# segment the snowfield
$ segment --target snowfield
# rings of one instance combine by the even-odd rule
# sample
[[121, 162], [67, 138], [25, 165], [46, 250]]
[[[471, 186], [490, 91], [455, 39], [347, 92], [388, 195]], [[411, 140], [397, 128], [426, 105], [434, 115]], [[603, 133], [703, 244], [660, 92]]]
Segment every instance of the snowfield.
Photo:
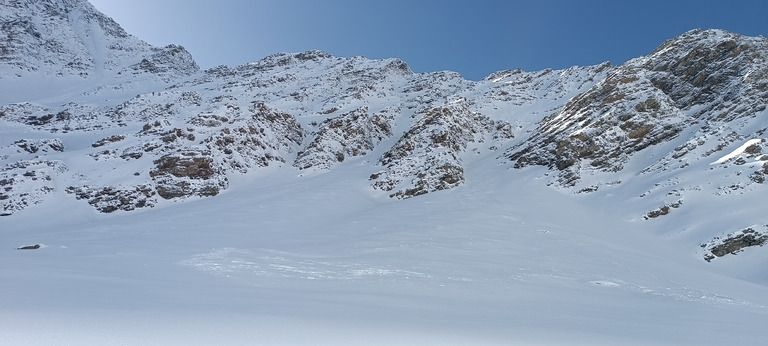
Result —
[[[722, 262], [706, 263], [692, 251], [682, 252], [675, 246], [681, 236], [670, 237], [645, 230], [628, 215], [608, 216], [621, 211], [622, 196], [601, 196], [583, 200], [573, 199], [535, 183], [535, 168], [512, 180], [491, 166], [471, 171], [468, 187], [401, 201], [392, 199], [361, 186], [349, 186], [343, 173], [297, 177], [293, 168], [277, 169], [251, 181], [243, 181], [219, 197], [118, 215], [101, 215], [85, 205], [69, 201], [28, 209], [11, 218], [3, 218], [2, 287], [2, 344], [323, 344], [650, 344], [689, 345], [737, 340], [741, 344], [759, 344], [763, 337], [758, 332], [768, 319], [767, 277], [742, 277], [741, 269], [763, 267], [768, 259], [762, 251], [746, 252]], [[12, 250], [19, 245], [43, 243], [39, 250]]]

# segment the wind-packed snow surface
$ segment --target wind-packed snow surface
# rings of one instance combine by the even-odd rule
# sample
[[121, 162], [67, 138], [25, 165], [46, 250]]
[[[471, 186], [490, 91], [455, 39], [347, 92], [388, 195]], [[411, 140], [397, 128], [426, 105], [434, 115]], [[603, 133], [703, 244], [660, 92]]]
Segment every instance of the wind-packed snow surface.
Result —
[[454, 72], [413, 73], [404, 61], [335, 57], [320, 51], [275, 54], [247, 65], [200, 70], [182, 46], [153, 47], [129, 35], [83, 0], [14, 1], [0, 8], [4, 39], [0, 41], [0, 238], [0, 344], [17, 345], [394, 345], [547, 345], [638, 345], [763, 344], [768, 314], [768, 218], [765, 211], [767, 156], [768, 42], [719, 30], [694, 30], [663, 43], [656, 51], [618, 66], [605, 64], [554, 71], [501, 70], [480, 81], [467, 81]]
[[65, 201], [37, 209], [34, 215], [3, 219], [4, 244], [42, 243], [43, 249], [24, 251], [7, 248], [2, 255], [2, 342], [12, 344], [552, 344], [695, 344], [716, 340], [759, 344], [768, 312], [764, 274], [757, 267], [765, 263], [764, 254], [744, 252], [727, 263], [706, 263], [689, 248], [680, 252], [681, 236], [641, 227], [614, 205], [625, 202], [623, 197], [570, 198], [539, 184], [533, 171], [510, 180], [491, 164], [474, 169], [469, 187], [402, 201], [371, 192], [366, 185], [348, 186], [353, 176], [335, 173], [300, 179], [288, 169], [278, 169], [216, 197], [174, 206], [151, 209], [138, 214], [102, 215], [81, 204]]

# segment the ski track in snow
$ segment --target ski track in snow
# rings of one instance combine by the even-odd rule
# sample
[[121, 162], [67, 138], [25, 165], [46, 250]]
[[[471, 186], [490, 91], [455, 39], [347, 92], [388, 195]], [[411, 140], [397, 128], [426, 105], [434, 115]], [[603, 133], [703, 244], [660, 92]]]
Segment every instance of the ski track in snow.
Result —
[[716, 305], [720, 305], [743, 306], [761, 309], [767, 308], [764, 306], [712, 292], [687, 286], [682, 284], [672, 283], [667, 287], [662, 287], [652, 288], [641, 285], [620, 280], [595, 280], [588, 283], [610, 289], [619, 289], [634, 293], [651, 296], [666, 298], [678, 301]]
[[210, 252], [197, 255], [187, 260], [180, 262], [180, 264], [219, 276], [229, 277], [254, 278], [261, 284], [276, 283], [280, 278], [291, 279], [320, 280], [352, 280], [370, 278], [380, 278], [389, 277], [403, 279], [419, 278], [424, 279], [429, 279], [430, 275], [418, 271], [383, 267], [369, 266], [361, 264], [347, 264], [339, 262], [312, 260], [297, 254], [266, 249], [248, 250], [233, 248], [221, 248]]
[[632, 295], [638, 295], [699, 304], [741, 306], [762, 310], [768, 307], [710, 291], [670, 281], [662, 286], [652, 287], [615, 278], [593, 280], [585, 279], [590, 273], [572, 273], [568, 275], [558, 274], [560, 270], [553, 270], [553, 273], [529, 273], [523, 268], [518, 268], [522, 273], [495, 278], [487, 277], [479, 278], [453, 273], [444, 273], [426, 268], [398, 268], [391, 266], [372, 266], [359, 263], [346, 263], [342, 261], [312, 259], [311, 257], [289, 252], [266, 249], [250, 250], [226, 247], [193, 256], [178, 263], [220, 277], [244, 280], [258, 286], [278, 286], [286, 280], [327, 281], [365, 281], [376, 284], [409, 282], [415, 284], [442, 286], [451, 282], [475, 283], [479, 282], [504, 287], [516, 282], [537, 283], [559, 283], [563, 285], [588, 285], [610, 289], [621, 290]]

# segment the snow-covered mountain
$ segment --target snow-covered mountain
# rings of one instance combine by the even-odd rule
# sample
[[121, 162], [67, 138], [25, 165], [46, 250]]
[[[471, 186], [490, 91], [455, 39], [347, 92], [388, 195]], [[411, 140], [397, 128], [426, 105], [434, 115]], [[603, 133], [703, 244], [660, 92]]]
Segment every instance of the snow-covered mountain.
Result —
[[[3, 82], [0, 99], [2, 103], [29, 101], [28, 97], [32, 95], [39, 98], [50, 97], [60, 100], [65, 96], [81, 94], [91, 88], [112, 88], [111, 93], [119, 95], [134, 94], [144, 89], [148, 84], [152, 88], [162, 88], [172, 81], [198, 72], [199, 68], [188, 52], [181, 46], [154, 47], [127, 33], [113, 20], [99, 12], [86, 0], [10, 0], [3, 3], [0, 9], [0, 21], [2, 28], [0, 39], [0, 78]], [[110, 97], [108, 92], [101, 90], [100, 97]]]
[[[385, 286], [395, 290], [414, 284], [404, 301], [387, 295], [396, 305], [417, 303], [412, 296], [430, 295], [432, 280], [451, 287], [439, 304], [476, 289], [519, 309], [521, 302], [501, 293], [495, 283], [520, 290], [532, 300], [531, 310], [549, 304], [532, 292], [542, 290], [574, 300], [566, 314], [574, 315], [602, 295], [594, 286], [625, 289], [607, 300], [613, 304], [676, 301], [672, 320], [694, 313], [690, 306], [715, 306], [745, 330], [768, 322], [765, 298], [768, 222], [762, 203], [766, 194], [768, 109], [768, 39], [715, 30], [692, 30], [661, 44], [655, 51], [615, 67], [610, 64], [543, 71], [500, 70], [479, 81], [469, 81], [450, 71], [415, 73], [400, 59], [338, 58], [321, 51], [276, 54], [242, 66], [221, 66], [202, 71], [181, 46], [154, 47], [132, 36], [84, 0], [14, 0], [0, 5], [0, 234], [14, 247], [43, 242], [38, 251], [62, 257], [70, 245], [55, 247], [50, 242], [96, 241], [118, 255], [122, 246], [98, 235], [110, 228], [138, 254], [142, 241], [185, 242], [171, 247], [180, 253], [200, 252], [173, 263], [257, 284], [268, 277], [267, 289], [304, 286], [306, 278], [353, 281], [352, 293], [383, 297], [367, 278], [386, 278]], [[686, 343], [721, 336], [722, 328], [694, 335], [699, 327], [713, 328], [717, 322], [685, 322], [681, 339], [665, 328], [658, 339], [621, 329], [604, 340], [588, 320], [571, 330], [560, 320], [564, 340], [573, 335], [587, 336], [584, 340]], [[23, 272], [31, 281], [9, 285], [10, 292], [51, 303], [52, 296], [27, 288], [46, 281], [14, 251], [1, 256], [18, 267], [0, 269], [4, 282]], [[160, 236], [140, 232], [131, 239], [126, 224], [174, 230]], [[647, 311], [632, 321], [656, 332], [658, 312]], [[589, 282], [586, 301], [567, 293], [577, 281]], [[491, 303], [482, 307], [498, 322], [510, 317]], [[621, 309], [603, 306], [608, 318], [589, 317], [605, 323]], [[260, 230], [261, 245], [239, 237]], [[7, 297], [0, 302], [1, 311], [18, 311]], [[550, 321], [551, 316], [539, 310], [533, 321]], [[343, 316], [358, 316], [358, 312], [336, 307]], [[534, 331], [524, 336], [532, 341], [544, 335]], [[166, 256], [148, 255], [157, 262], [169, 262]], [[494, 337], [505, 327], [491, 323]], [[673, 276], [694, 271], [676, 284]], [[286, 294], [272, 297], [289, 301], [297, 296]], [[557, 242], [538, 238], [553, 232]], [[481, 292], [459, 304], [481, 299]], [[51, 234], [58, 221], [63, 233]], [[758, 341], [756, 332], [742, 340]], [[84, 265], [98, 273], [106, 268]], [[604, 268], [601, 258], [616, 265]], [[148, 278], [129, 271], [130, 278]], [[379, 305], [367, 302], [362, 311]], [[222, 239], [244, 242], [235, 246]]]

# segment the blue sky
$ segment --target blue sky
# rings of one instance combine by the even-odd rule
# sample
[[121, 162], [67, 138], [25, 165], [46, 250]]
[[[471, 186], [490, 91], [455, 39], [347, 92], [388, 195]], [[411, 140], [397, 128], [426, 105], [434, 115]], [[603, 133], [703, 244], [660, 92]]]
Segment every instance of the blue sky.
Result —
[[297, 52], [318, 48], [337, 56], [365, 56], [371, 58], [397, 57], [406, 61], [415, 72], [451, 70], [461, 73], [465, 78], [477, 80], [495, 71], [517, 67], [530, 71], [549, 67], [558, 69], [576, 65], [590, 65], [608, 61], [618, 65], [631, 58], [647, 54], [665, 40], [694, 28], [720, 28], [752, 36], [768, 35], [768, 1], [760, 0], [707, 1], [645, 0], [641, 1], [553, 0], [520, 1], [394, 0], [383, 1], [349, 0], [289, 0], [271, 1], [249, 0], [134, 0], [130, 1], [90, 0], [97, 8], [120, 23], [130, 33], [154, 45], [180, 44], [188, 48], [203, 69], [222, 64], [233, 66], [253, 61], [277, 52]]

